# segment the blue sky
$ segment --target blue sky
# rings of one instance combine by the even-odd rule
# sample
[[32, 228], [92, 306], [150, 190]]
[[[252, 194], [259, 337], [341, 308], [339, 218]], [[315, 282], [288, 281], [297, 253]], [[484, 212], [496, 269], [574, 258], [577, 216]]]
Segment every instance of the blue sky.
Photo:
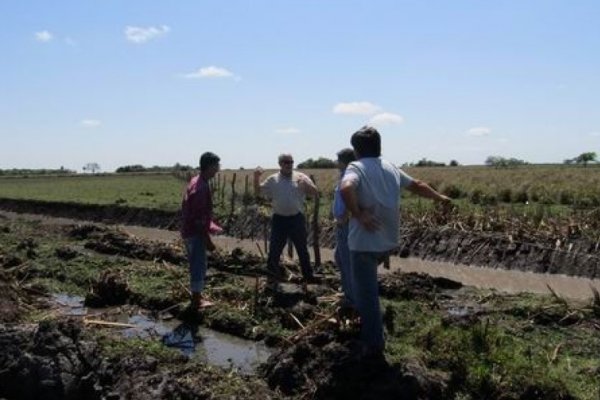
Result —
[[377, 125], [383, 137], [383, 157], [397, 164], [425, 159], [447, 162], [454, 158], [463, 164], [480, 164], [490, 155], [520, 158], [532, 162], [558, 162], [586, 151], [600, 152], [600, 1], [379, 1], [326, 0], [270, 1], [53, 1], [5, 0], [0, 3], [0, 168], [67, 168], [80, 170], [86, 162], [97, 162], [105, 172], [127, 164], [159, 165], [196, 164], [202, 151], [219, 153], [224, 168], [275, 166], [278, 153], [291, 151], [297, 161], [323, 156], [334, 159], [336, 151], [349, 145], [350, 135], [364, 124]]

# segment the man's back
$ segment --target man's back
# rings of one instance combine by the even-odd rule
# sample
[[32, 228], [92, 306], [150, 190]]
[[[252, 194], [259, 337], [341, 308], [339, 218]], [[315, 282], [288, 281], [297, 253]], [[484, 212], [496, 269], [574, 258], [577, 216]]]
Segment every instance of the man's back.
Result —
[[384, 252], [396, 247], [398, 242], [400, 190], [412, 183], [412, 178], [388, 162], [377, 157], [367, 157], [351, 163], [347, 169], [344, 180], [351, 180], [356, 188], [358, 204], [361, 210], [367, 210], [378, 220], [380, 227], [375, 231], [368, 231], [354, 218], [350, 221], [349, 244], [350, 250], [355, 251]]

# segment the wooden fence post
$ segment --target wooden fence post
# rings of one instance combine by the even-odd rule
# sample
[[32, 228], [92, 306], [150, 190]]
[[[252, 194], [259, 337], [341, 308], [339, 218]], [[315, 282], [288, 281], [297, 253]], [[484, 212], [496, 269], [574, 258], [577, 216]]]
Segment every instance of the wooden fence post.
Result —
[[251, 177], [247, 174], [246, 173], [245, 178], [244, 190], [243, 201], [244, 207], [246, 207], [248, 203], [249, 193], [248, 194], [249, 188], [249, 177]]
[[[317, 268], [321, 266], [321, 260], [319, 240], [319, 216], [320, 200], [320, 196], [318, 193], [314, 198], [314, 206], [312, 222], [313, 222], [313, 247], [314, 251], [315, 259], [314, 263]], [[316, 184], [315, 176], [311, 174], [310, 179]]]
[[231, 188], [232, 194], [231, 192], [230, 211], [230, 216], [233, 216], [235, 209], [236, 189], [235, 191], [236, 173], [234, 173], [232, 179], [231, 184]]
[[220, 191], [220, 204], [225, 210], [225, 190], [227, 182], [227, 178], [224, 174], [221, 184]]
[[264, 250], [265, 254], [268, 254], [268, 231], [267, 226], [268, 222], [264, 220], [263, 225], [263, 232], [264, 246]]

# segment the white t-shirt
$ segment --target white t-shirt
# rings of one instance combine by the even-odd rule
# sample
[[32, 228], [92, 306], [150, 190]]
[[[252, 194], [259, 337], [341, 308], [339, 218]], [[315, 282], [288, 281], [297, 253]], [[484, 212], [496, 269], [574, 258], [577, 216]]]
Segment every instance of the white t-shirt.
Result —
[[400, 189], [408, 187], [414, 179], [388, 161], [373, 157], [367, 157], [350, 163], [342, 179], [343, 182], [349, 182], [355, 187], [359, 206], [361, 210], [368, 209], [381, 225], [377, 231], [367, 231], [354, 217], [350, 220], [348, 240], [350, 251], [383, 252], [391, 250], [398, 246], [398, 237], [400, 217]]
[[305, 174], [294, 170], [291, 177], [285, 177], [279, 172], [269, 176], [260, 185], [262, 193], [272, 200], [273, 213], [278, 215], [287, 216], [292, 216], [304, 211], [304, 203], [306, 195], [299, 185], [299, 180], [304, 179], [310, 181], [310, 178]]

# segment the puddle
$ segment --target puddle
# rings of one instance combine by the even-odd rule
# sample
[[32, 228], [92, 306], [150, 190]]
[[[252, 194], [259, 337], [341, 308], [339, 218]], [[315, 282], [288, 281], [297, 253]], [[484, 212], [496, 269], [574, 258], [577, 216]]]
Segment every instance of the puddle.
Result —
[[64, 315], [71, 316], [83, 316], [87, 314], [87, 309], [84, 305], [84, 298], [80, 296], [73, 296], [65, 294], [53, 294], [52, 297], [53, 302], [55, 303]]
[[52, 299], [62, 314], [69, 316], [85, 316], [91, 319], [100, 319], [132, 326], [124, 327], [114, 327], [126, 338], [139, 338], [151, 340], [161, 340], [166, 346], [179, 349], [184, 355], [193, 359], [197, 359], [215, 366], [234, 369], [243, 374], [254, 374], [258, 365], [266, 361], [271, 354], [271, 350], [263, 343], [246, 340], [230, 335], [214, 331], [203, 327], [195, 326], [177, 321], [168, 321], [156, 320], [139, 312], [132, 315], [119, 308], [89, 309], [84, 306], [84, 298], [79, 296], [72, 296], [64, 294], [53, 294]]
[[470, 315], [474, 313], [474, 310], [471, 309], [467, 307], [450, 307], [447, 311], [449, 315], [457, 317], [464, 317]]
[[135, 325], [135, 327], [124, 328], [121, 333], [128, 338], [137, 338], [161, 340], [166, 346], [178, 349], [185, 355], [193, 359], [198, 359], [211, 365], [234, 369], [243, 374], [254, 374], [257, 366], [266, 361], [271, 354], [271, 350], [263, 343], [246, 340], [230, 335], [218, 332], [202, 327], [176, 321], [165, 321], [155, 320], [143, 314], [129, 316], [124, 313], [117, 317], [117, 322]]

